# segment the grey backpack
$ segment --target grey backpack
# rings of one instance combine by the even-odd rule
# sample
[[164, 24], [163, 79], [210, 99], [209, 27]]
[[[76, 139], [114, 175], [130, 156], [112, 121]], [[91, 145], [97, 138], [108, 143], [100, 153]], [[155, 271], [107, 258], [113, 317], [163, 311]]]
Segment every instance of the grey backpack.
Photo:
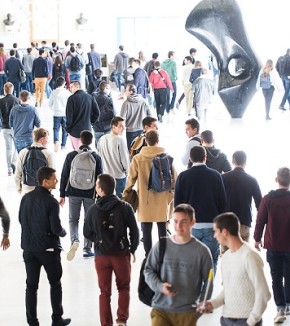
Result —
[[93, 155], [91, 150], [85, 148], [77, 151], [78, 153], [72, 161], [71, 166], [69, 180], [71, 186], [78, 189], [83, 190], [89, 190], [95, 187], [95, 179], [96, 161]]

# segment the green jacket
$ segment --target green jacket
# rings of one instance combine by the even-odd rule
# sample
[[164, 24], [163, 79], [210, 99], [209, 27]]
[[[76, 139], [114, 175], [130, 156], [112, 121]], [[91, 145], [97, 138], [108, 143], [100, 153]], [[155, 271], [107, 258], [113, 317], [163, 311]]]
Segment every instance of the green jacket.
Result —
[[162, 64], [161, 68], [165, 70], [169, 75], [171, 81], [174, 82], [177, 80], [177, 71], [176, 62], [173, 60], [169, 58], [162, 63]]

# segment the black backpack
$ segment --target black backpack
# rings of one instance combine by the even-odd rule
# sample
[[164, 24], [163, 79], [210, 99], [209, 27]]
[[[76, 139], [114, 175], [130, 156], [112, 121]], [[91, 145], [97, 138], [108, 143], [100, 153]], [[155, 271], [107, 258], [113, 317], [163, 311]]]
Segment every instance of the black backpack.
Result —
[[[142, 263], [140, 271], [138, 287], [138, 296], [140, 301], [145, 304], [149, 306], [153, 305], [152, 304], [152, 300], [155, 293], [149, 286], [146, 282], [145, 280], [144, 271], [146, 262], [146, 258], [145, 258]], [[159, 239], [159, 249], [158, 270], [158, 275], [160, 279], [160, 272], [163, 261], [166, 248], [166, 237], [163, 237]]]
[[78, 56], [79, 55], [74, 55], [76, 56], [72, 56], [69, 66], [69, 69], [74, 72], [77, 72], [81, 70], [83, 66]]
[[28, 151], [25, 157], [22, 169], [23, 169], [23, 184], [30, 186], [37, 186], [38, 184], [37, 177], [36, 177], [38, 169], [45, 166], [49, 166], [46, 158], [42, 151], [45, 148], [41, 147], [37, 147], [31, 146], [33, 147], [28, 147]]
[[148, 184], [148, 190], [152, 189], [153, 190], [157, 192], [161, 192], [168, 191], [174, 188], [174, 181], [172, 164], [173, 162], [173, 158], [169, 155], [165, 153], [158, 155], [152, 159], [152, 165], [149, 177]]
[[129, 246], [127, 236], [125, 232], [124, 222], [124, 218], [121, 212], [121, 207], [122, 203], [120, 200], [115, 207], [110, 211], [106, 211], [98, 210], [98, 214], [96, 218], [97, 231], [95, 244], [97, 248], [102, 254], [107, 255], [127, 250]]

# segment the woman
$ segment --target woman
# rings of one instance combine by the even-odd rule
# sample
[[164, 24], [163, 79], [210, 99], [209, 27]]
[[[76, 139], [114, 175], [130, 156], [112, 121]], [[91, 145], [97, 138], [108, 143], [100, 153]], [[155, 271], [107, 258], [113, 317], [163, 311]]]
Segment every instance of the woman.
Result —
[[0, 95], [4, 95], [4, 91], [3, 87], [7, 80], [7, 77], [4, 70], [5, 68], [5, 63], [7, 59], [7, 57], [5, 53], [4, 47], [0, 47]]
[[53, 89], [57, 88], [56, 87], [56, 81], [58, 77], [63, 77], [66, 81], [66, 68], [64, 64], [60, 55], [57, 55], [54, 62], [52, 69], [52, 79]]
[[270, 107], [274, 91], [276, 88], [279, 92], [283, 87], [282, 82], [277, 71], [274, 67], [273, 65], [273, 61], [270, 59], [268, 59], [265, 65], [261, 70], [258, 77], [256, 86], [257, 90], [262, 87], [262, 90], [265, 100], [266, 120], [271, 120], [270, 115], [269, 117]]

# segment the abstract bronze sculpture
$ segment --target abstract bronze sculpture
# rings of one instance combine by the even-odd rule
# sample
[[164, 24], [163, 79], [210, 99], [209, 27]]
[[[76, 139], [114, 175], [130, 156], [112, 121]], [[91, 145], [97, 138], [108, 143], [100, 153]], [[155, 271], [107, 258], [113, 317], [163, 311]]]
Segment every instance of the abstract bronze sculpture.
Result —
[[186, 30], [197, 38], [206, 45], [215, 56], [218, 63], [219, 71], [219, 81], [218, 92], [232, 118], [241, 118], [243, 115], [256, 90], [256, 81], [261, 66], [255, 54], [252, 50], [245, 31], [240, 8], [235, 0], [203, 0], [194, 8], [188, 17], [185, 26]]

